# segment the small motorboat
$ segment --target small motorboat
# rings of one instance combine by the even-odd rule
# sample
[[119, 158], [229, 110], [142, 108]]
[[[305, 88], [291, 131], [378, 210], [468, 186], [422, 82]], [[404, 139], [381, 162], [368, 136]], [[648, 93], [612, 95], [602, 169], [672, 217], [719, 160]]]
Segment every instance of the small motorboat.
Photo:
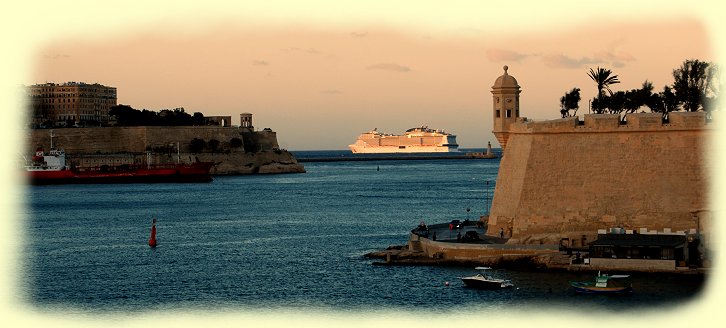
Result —
[[613, 275], [601, 274], [599, 271], [594, 281], [580, 282], [569, 282], [576, 292], [590, 294], [617, 294], [630, 293], [633, 291], [631, 283], [628, 279], [630, 275]]
[[478, 289], [498, 289], [509, 288], [514, 287], [510, 280], [495, 278], [483, 272], [487, 270], [491, 270], [491, 267], [476, 267], [475, 270], [481, 270], [482, 272], [477, 274], [473, 276], [464, 277], [460, 277], [467, 287]]

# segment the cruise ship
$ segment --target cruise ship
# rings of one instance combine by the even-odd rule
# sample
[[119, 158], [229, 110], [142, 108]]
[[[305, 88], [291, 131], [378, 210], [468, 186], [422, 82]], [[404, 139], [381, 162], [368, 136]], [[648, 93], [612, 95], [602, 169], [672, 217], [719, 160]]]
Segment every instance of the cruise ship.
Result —
[[348, 145], [353, 153], [428, 153], [451, 152], [458, 152], [458, 146], [455, 135], [447, 133], [442, 130], [437, 130], [431, 129], [426, 126], [408, 129], [403, 135], [397, 135], [378, 132], [376, 128], [359, 136], [354, 144]]

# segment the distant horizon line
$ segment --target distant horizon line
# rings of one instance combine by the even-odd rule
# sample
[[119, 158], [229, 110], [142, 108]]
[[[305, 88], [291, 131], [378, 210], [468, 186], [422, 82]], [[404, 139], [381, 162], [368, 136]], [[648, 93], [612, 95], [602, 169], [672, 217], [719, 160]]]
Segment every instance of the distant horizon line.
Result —
[[[297, 150], [287, 149], [288, 151], [293, 152], [314, 151], [350, 151], [350, 149], [313, 149]], [[464, 148], [459, 148], [460, 152], [463, 150], [484, 150], [488, 148], [485, 145], [484, 147]], [[499, 147], [492, 147], [493, 151], [495, 149], [502, 149]], [[394, 154], [396, 153], [392, 153], [390, 154]]]

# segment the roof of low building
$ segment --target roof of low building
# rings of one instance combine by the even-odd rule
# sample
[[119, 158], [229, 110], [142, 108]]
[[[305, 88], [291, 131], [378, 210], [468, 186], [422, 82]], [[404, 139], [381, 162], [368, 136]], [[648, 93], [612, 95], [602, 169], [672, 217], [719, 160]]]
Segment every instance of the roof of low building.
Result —
[[599, 234], [598, 239], [589, 244], [592, 246], [645, 246], [668, 247], [676, 247], [686, 243], [686, 236], [682, 235], [647, 234]]

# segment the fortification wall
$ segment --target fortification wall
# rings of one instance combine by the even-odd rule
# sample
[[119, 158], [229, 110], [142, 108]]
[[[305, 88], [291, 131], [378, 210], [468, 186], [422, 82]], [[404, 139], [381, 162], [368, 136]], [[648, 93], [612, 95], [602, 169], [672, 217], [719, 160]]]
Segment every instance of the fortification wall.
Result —
[[[196, 160], [217, 162], [212, 171], [213, 174], [295, 173], [305, 172], [304, 167], [300, 165], [290, 152], [279, 150], [275, 131], [243, 131], [235, 127], [204, 126], [188, 127], [139, 127], [69, 128], [53, 130], [53, 140], [54, 146], [65, 150], [69, 160], [76, 165], [100, 166], [104, 164], [139, 163], [146, 161], [146, 152], [152, 150], [152, 163], [177, 162], [176, 146], [178, 142], [181, 162], [187, 162]], [[26, 154], [32, 154], [37, 147], [50, 148], [50, 130], [29, 130], [27, 139]], [[201, 139], [207, 142], [213, 139], [220, 142], [219, 152], [190, 153], [190, 141], [195, 138]], [[245, 146], [231, 147], [229, 142], [234, 138], [240, 138]], [[253, 143], [251, 152], [245, 152], [246, 143]]]
[[[238, 129], [233, 127], [216, 127], [212, 126], [180, 127], [143, 126], [139, 127], [111, 127], [89, 128], [66, 128], [53, 130], [54, 137], [53, 141], [56, 148], [63, 148], [68, 154], [79, 153], [108, 153], [131, 152], [146, 152], [148, 147], [162, 147], [179, 144], [181, 152], [188, 152], [191, 139], [198, 138], [207, 141], [215, 139], [223, 143], [228, 142], [233, 138], [243, 138]], [[30, 130], [28, 138], [28, 152], [39, 146], [50, 148], [50, 130], [41, 130]]]
[[654, 231], [669, 228], [674, 230], [705, 229], [699, 217], [708, 214], [709, 169], [705, 158], [708, 139], [712, 132], [703, 112], [690, 113], [670, 113], [670, 124], [662, 124], [659, 113], [628, 114], [626, 124], [620, 124], [618, 115], [585, 115], [583, 124], [576, 117], [542, 122], [529, 122], [525, 120], [512, 125], [506, 150], [502, 157], [489, 218], [489, 234], [498, 234], [502, 227], [511, 244], [558, 244], [561, 238], [571, 238], [570, 246], [577, 246], [596, 239], [598, 229], [614, 227], [637, 230], [644, 227]]

